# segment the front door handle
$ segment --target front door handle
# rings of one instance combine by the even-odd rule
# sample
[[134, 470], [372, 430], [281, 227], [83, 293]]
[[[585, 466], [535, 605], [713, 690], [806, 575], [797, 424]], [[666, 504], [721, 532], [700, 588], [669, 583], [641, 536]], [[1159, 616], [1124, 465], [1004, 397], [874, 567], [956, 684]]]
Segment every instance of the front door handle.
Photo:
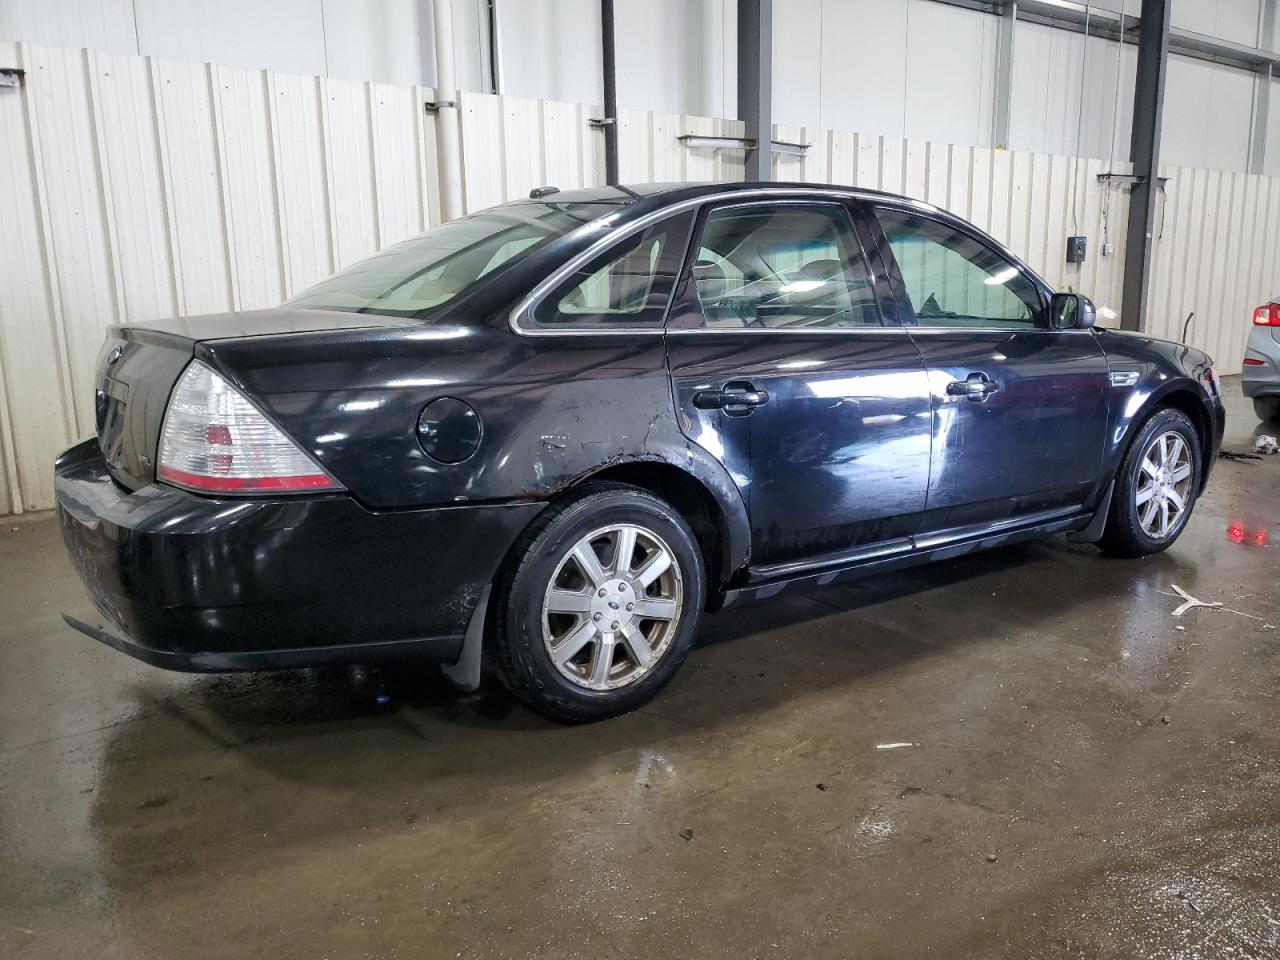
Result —
[[744, 416], [750, 414], [754, 408], [768, 402], [769, 396], [767, 390], [757, 389], [748, 381], [731, 381], [723, 386], [720, 390], [696, 392], [693, 397], [693, 404], [696, 408], [705, 410], [720, 409], [730, 416]]
[[982, 372], [973, 372], [965, 380], [953, 381], [947, 384], [946, 391], [948, 396], [965, 398], [973, 402], [981, 403], [986, 401], [990, 395], [999, 389], [999, 385]]

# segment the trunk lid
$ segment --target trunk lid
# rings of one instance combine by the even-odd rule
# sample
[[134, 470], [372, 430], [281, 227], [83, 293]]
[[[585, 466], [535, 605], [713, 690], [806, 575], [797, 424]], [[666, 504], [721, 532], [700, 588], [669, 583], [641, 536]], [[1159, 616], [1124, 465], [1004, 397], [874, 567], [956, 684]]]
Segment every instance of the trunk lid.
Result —
[[99, 354], [95, 379], [95, 420], [100, 449], [114, 479], [132, 491], [155, 481], [157, 452], [166, 407], [176, 381], [194, 355], [197, 344], [208, 341], [343, 331], [367, 328], [402, 327], [415, 322], [402, 317], [358, 314], [322, 309], [299, 309], [289, 307], [250, 312], [207, 315], [112, 327]]

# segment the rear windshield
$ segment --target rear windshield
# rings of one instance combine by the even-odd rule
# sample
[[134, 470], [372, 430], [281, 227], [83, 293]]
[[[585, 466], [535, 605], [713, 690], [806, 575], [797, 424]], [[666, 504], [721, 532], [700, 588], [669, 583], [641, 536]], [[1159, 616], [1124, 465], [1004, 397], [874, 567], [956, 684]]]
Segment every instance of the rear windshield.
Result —
[[407, 316], [435, 310], [467, 290], [473, 283], [583, 224], [618, 209], [616, 205], [604, 203], [522, 202], [494, 208], [449, 222], [382, 251], [343, 270], [297, 295], [290, 303], [301, 306]]

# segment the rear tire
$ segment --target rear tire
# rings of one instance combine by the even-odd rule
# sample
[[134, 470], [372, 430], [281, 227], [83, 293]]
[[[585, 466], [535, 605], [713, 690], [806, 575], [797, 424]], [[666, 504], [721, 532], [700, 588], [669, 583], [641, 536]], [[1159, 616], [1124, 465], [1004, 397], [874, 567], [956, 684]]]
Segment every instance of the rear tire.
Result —
[[1274, 396], [1255, 397], [1253, 403], [1256, 416], [1262, 421], [1273, 421], [1280, 420], [1280, 397]]
[[1163, 551], [1175, 541], [1185, 527], [1193, 510], [1202, 474], [1201, 447], [1195, 428], [1186, 415], [1177, 409], [1163, 408], [1154, 412], [1138, 430], [1125, 455], [1117, 475], [1108, 520], [1099, 545], [1106, 554], [1125, 557], [1140, 557]]
[[681, 515], [667, 502], [639, 488], [613, 483], [591, 484], [544, 511], [516, 545], [511, 563], [499, 579], [493, 644], [496, 667], [506, 687], [532, 709], [554, 719], [571, 722], [595, 721], [628, 712], [650, 700], [673, 676], [690, 649], [705, 600], [704, 561], [696, 539]]

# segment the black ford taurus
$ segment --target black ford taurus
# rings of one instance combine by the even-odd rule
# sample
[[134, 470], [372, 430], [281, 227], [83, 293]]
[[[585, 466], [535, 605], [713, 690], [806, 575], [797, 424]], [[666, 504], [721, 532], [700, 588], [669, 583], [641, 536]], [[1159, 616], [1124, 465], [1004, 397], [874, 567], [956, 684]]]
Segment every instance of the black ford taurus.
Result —
[[596, 719], [629, 710], [655, 695], [688, 653], [700, 615], [731, 602], [1061, 531], [1131, 557], [1167, 548], [1185, 527], [1221, 440], [1224, 415], [1211, 359], [1194, 348], [1096, 327], [1089, 300], [1053, 291], [1018, 258], [971, 225], [929, 205], [867, 190], [807, 185], [700, 185], [550, 191], [446, 224], [346, 269], [275, 310], [113, 327], [98, 368], [97, 434], [56, 461], [57, 500], [65, 543], [106, 624], [69, 623], [93, 637], [156, 666], [198, 671], [250, 670], [409, 657], [435, 658], [460, 685], [478, 685], [483, 663], [531, 706], [559, 719]]

